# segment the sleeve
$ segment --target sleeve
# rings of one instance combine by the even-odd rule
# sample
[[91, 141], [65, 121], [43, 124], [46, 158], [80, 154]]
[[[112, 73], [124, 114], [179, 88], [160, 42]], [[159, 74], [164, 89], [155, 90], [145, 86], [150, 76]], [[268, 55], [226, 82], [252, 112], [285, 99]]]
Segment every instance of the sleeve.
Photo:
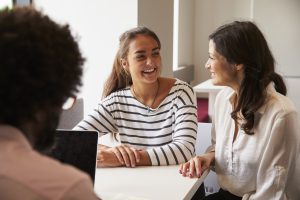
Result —
[[81, 181], [80, 181], [66, 192], [61, 199], [64, 200], [80, 200], [84, 199], [89, 200], [100, 200], [99, 196], [98, 198], [93, 189], [93, 187], [91, 182], [89, 179], [85, 179]]
[[147, 150], [151, 160], [152, 165], [170, 165], [179, 164], [187, 161], [194, 155], [198, 123], [197, 118], [196, 95], [192, 88], [187, 84], [183, 84], [177, 95], [175, 109], [175, 122], [173, 126], [173, 133], [172, 142], [162, 146]]
[[300, 129], [298, 124], [298, 120], [297, 113], [294, 111], [282, 116], [275, 120], [272, 128], [272, 132], [264, 150], [260, 165], [259, 164], [256, 180], [256, 191], [253, 193], [244, 195], [243, 200], [253, 200], [251, 199], [260, 200], [270, 199], [277, 200], [283, 200], [287, 199], [286, 191], [286, 187], [289, 182], [288, 178], [293, 170], [295, 166], [295, 162], [299, 149], [299, 134]]
[[98, 106], [73, 128], [73, 129], [78, 130], [94, 130], [98, 131], [100, 135], [99, 136], [109, 133], [117, 132], [116, 124], [113, 116], [111, 110], [113, 109], [111, 105], [108, 103], [107, 99], [104, 99], [104, 100], [100, 102]]

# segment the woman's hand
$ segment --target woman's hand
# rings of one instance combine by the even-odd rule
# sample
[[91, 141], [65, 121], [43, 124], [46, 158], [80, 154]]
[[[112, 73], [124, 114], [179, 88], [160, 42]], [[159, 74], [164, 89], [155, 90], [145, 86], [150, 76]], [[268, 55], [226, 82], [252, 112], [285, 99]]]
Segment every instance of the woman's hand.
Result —
[[185, 163], [180, 165], [180, 169], [179, 169], [182, 176], [187, 177], [187, 176], [191, 178], [200, 178], [203, 172], [209, 168], [212, 164], [214, 162], [214, 158], [215, 154], [214, 152], [209, 152], [211, 153], [207, 153], [200, 156], [197, 156], [193, 158], [189, 161]]
[[97, 166], [100, 167], [120, 167], [118, 166], [135, 167], [140, 161], [140, 153], [137, 149], [130, 147], [126, 145], [121, 145], [116, 147], [110, 148], [105, 148], [103, 147], [99, 148], [97, 158]]

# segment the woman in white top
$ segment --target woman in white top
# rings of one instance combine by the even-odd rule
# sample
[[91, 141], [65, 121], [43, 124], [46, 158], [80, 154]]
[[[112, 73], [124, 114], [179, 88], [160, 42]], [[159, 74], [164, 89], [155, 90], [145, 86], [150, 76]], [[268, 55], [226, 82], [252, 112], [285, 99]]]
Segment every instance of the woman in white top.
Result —
[[196, 97], [192, 87], [180, 80], [160, 76], [162, 65], [160, 52], [161, 46], [160, 42], [156, 34], [152, 31], [145, 27], [138, 27], [127, 31], [121, 35], [119, 49], [117, 53], [111, 74], [106, 83], [104, 90], [104, 97], [93, 111], [83, 120], [76, 127], [76, 129], [95, 130], [99, 131], [100, 135], [109, 134], [116, 134], [120, 143], [115, 147], [109, 147], [103, 146], [99, 148], [98, 157], [98, 167], [116, 167], [121, 166], [134, 167], [137, 165], [166, 165], [179, 164], [187, 161], [193, 156], [197, 130]]
[[235, 22], [222, 26], [209, 36], [209, 58], [205, 67], [210, 71], [213, 85], [229, 86], [220, 92], [216, 98], [212, 132], [212, 144], [204, 155], [194, 157], [188, 162], [180, 166], [180, 172], [185, 176], [192, 177], [200, 177], [203, 171], [214, 166], [218, 178], [218, 182], [221, 188], [219, 192], [208, 196], [204, 199], [244, 199], [267, 200], [291, 199], [292, 179], [295, 167], [295, 161], [299, 151], [300, 128], [295, 108], [291, 101], [286, 97], [286, 88], [281, 76], [274, 72], [274, 58], [262, 33], [254, 23], [245, 21], [246, 22]]

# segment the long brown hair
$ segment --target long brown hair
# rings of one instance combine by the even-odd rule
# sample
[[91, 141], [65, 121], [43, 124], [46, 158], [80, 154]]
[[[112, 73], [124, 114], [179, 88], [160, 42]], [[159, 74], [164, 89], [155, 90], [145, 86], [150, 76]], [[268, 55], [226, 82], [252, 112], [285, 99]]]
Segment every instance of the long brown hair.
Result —
[[244, 64], [244, 78], [239, 89], [239, 96], [237, 105], [231, 114], [231, 117], [235, 120], [239, 119], [238, 114], [240, 111], [247, 123], [242, 124], [242, 127], [247, 134], [254, 134], [252, 130], [254, 126], [254, 113], [264, 104], [266, 97], [266, 87], [272, 82], [273, 82], [277, 91], [285, 96], [287, 91], [283, 80], [281, 76], [275, 72], [274, 59], [266, 41], [262, 33], [255, 24], [249, 21], [235, 21], [235, 22], [221, 26], [208, 37], [216, 44], [216, 51], [226, 58], [229, 63], [236, 64]]
[[130, 75], [129, 72], [125, 71], [121, 64], [121, 59], [127, 59], [127, 57], [129, 49], [129, 45], [132, 40], [138, 35], [144, 35], [149, 36], [156, 40], [157, 43], [159, 48], [161, 48], [161, 44], [159, 39], [157, 35], [151, 30], [145, 27], [141, 26], [129, 30], [125, 32], [120, 36], [119, 43], [119, 48], [115, 57], [112, 70], [110, 75], [105, 84], [102, 96], [103, 98], [116, 91], [120, 89], [122, 89], [132, 84], [132, 80]]

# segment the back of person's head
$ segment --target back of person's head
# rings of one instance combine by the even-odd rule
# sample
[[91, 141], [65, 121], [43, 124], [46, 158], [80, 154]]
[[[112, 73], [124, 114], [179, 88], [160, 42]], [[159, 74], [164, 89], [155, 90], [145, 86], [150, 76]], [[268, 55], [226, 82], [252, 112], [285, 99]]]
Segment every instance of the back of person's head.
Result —
[[282, 79], [282, 77], [275, 72], [275, 62], [266, 40], [259, 28], [252, 22], [248, 21], [236, 21], [220, 27], [208, 37], [215, 43], [217, 52], [224, 56], [229, 63], [234, 64], [243, 64], [244, 68], [244, 78], [239, 90], [240, 96], [236, 109], [233, 111], [232, 116], [235, 120], [237, 117], [237, 112], [241, 111], [247, 122], [243, 126], [247, 133], [251, 134], [250, 132], [254, 124], [254, 112], [258, 110], [263, 104], [265, 100], [267, 87], [272, 81], [275, 85], [275, 89], [284, 95], [286, 95], [286, 87]]
[[[24, 8], [6, 9], [0, 11], [0, 94], [0, 124], [5, 124], [14, 126], [22, 130], [29, 124], [36, 124], [41, 131], [47, 127], [55, 128], [63, 102], [69, 97], [78, 92], [78, 88], [81, 84], [82, 67], [84, 60], [81, 55], [78, 45], [71, 34], [68, 25], [59, 25], [53, 21], [47, 16], [29, 7], [22, 7]], [[55, 121], [49, 121], [42, 125], [46, 120], [48, 113], [52, 113], [52, 117]]]
[[130, 75], [129, 72], [125, 71], [121, 64], [121, 59], [127, 59], [128, 52], [129, 50], [129, 46], [132, 40], [136, 38], [138, 35], [142, 35], [152, 37], [157, 43], [159, 48], [161, 48], [161, 44], [159, 39], [157, 35], [151, 30], [149, 28], [142, 26], [138, 26], [140, 27], [133, 28], [129, 30], [128, 30], [121, 35], [119, 41], [119, 47], [113, 64], [113, 68], [111, 73], [105, 84], [105, 85], [102, 96], [105, 97], [112, 93], [116, 91], [132, 84], [132, 80]]

